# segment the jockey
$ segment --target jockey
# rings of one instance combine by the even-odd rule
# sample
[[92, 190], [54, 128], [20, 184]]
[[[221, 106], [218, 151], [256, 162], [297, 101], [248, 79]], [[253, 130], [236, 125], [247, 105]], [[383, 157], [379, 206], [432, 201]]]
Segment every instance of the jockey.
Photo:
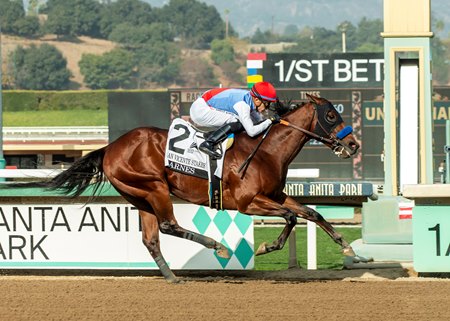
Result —
[[211, 89], [207, 91], [193, 103], [190, 109], [190, 116], [193, 122], [199, 126], [217, 129], [209, 135], [203, 143], [199, 146], [199, 150], [209, 155], [214, 159], [219, 159], [222, 155], [216, 149], [216, 144], [224, 140], [228, 134], [238, 132], [244, 129], [249, 136], [253, 137], [261, 133], [273, 123], [277, 123], [280, 119], [277, 113], [269, 119], [265, 119], [261, 113], [267, 108], [271, 102], [277, 102], [276, 89], [268, 82], [259, 82], [254, 84], [250, 91], [242, 89], [222, 88]]

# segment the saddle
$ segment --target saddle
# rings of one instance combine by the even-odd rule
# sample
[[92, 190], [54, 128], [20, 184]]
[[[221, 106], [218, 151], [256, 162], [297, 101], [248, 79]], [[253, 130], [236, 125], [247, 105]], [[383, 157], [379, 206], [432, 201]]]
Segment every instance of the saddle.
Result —
[[222, 208], [222, 182], [223, 163], [226, 150], [230, 148], [234, 140], [234, 135], [230, 134], [227, 139], [220, 144], [222, 151], [222, 157], [219, 159], [212, 159], [204, 153], [198, 150], [198, 146], [204, 141], [208, 134], [208, 132], [201, 130], [190, 123], [180, 118], [176, 118], [172, 123], [169, 129], [165, 157], [165, 166], [177, 172], [187, 175], [198, 177], [209, 181], [209, 206], [220, 211]]

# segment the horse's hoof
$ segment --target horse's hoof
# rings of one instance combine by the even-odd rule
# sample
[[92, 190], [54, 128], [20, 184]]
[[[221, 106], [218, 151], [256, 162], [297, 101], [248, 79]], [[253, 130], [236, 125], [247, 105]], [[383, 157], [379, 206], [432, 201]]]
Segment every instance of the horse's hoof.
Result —
[[230, 257], [229, 251], [228, 250], [225, 246], [220, 244], [216, 249], [216, 252], [218, 256], [225, 259], [229, 259]]
[[349, 246], [349, 247], [344, 248], [342, 251], [345, 256], [356, 257], [356, 255], [353, 249]]
[[362, 256], [356, 255], [353, 258], [353, 262], [356, 263], [369, 263], [374, 261], [372, 257], [368, 258]]
[[166, 281], [170, 284], [184, 284], [185, 282], [177, 278], [172, 278], [174, 279], [167, 279]]
[[[345, 257], [344, 262], [344, 267], [349, 269], [354, 268], [354, 265], [359, 263], [368, 264], [371, 262], [373, 262], [373, 258], [367, 258], [362, 256], [356, 255], [354, 256], [349, 256]], [[364, 266], [359, 266], [362, 267]]]
[[262, 242], [255, 253], [255, 256], [261, 255], [267, 253], [267, 244], [268, 243], [264, 242], [263, 243]]

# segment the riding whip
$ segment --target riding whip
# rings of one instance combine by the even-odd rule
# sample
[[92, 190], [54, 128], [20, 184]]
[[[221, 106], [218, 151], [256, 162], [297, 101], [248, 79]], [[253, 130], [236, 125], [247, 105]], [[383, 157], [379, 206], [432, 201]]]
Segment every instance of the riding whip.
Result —
[[245, 169], [248, 165], [250, 161], [254, 156], [262, 143], [266, 137], [272, 127], [272, 123], [266, 130], [262, 137], [262, 138], [254, 149], [253, 151], [242, 164], [239, 168], [238, 171], [239, 174], [245, 166]]

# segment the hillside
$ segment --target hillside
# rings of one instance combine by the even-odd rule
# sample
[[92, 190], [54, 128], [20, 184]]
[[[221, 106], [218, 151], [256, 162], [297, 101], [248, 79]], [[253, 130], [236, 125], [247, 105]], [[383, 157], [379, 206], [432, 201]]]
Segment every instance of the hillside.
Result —
[[[300, 29], [306, 26], [315, 27], [322, 27], [333, 30], [343, 21], [349, 21], [355, 25], [364, 17], [371, 19], [383, 19], [383, 0], [310, 0], [282, 0], [265, 0], [261, 1], [249, 0], [197, 0], [214, 6], [224, 19], [228, 16], [230, 22], [234, 29], [238, 32], [240, 37], [247, 37], [253, 35], [258, 28], [263, 31], [272, 30], [277, 33], [283, 33], [287, 25], [295, 25]], [[440, 37], [447, 37], [450, 32], [450, 7], [447, 0], [431, 0], [431, 14], [433, 22], [439, 20], [444, 23], [443, 30], [435, 30]], [[143, 0], [156, 8], [168, 4], [170, 0]], [[27, 6], [29, 0], [23, 0]], [[40, 0], [41, 3], [47, 0]]]
[[[363, 2], [360, 0], [285, 0], [266, 0], [262, 1], [246, 0], [197, 0], [208, 5], [215, 6], [217, 10], [221, 15], [224, 20], [227, 11], [231, 26], [238, 32], [240, 37], [247, 37], [253, 35], [258, 28], [263, 31], [270, 30], [280, 34], [284, 32], [287, 25], [295, 25], [300, 29], [306, 26], [315, 27], [324, 27], [331, 30], [335, 30], [338, 25], [344, 21], [349, 21], [356, 25], [364, 16], [370, 19], [381, 19], [383, 14], [383, 0], [366, 0]], [[170, 0], [142, 0], [156, 7], [160, 7], [168, 3]]]
[[[371, 19], [383, 19], [383, 0], [301, 0], [265, 0], [261, 1], [249, 0], [197, 0], [207, 4], [215, 6], [225, 21], [226, 11], [231, 24], [241, 37], [251, 36], [258, 28], [263, 31], [270, 30], [280, 34], [284, 32], [287, 25], [295, 25], [300, 29], [306, 26], [315, 27], [323, 27], [334, 31], [342, 21], [349, 21], [355, 25], [364, 17]], [[447, 0], [431, 0], [432, 20], [440, 20], [444, 22], [444, 29], [437, 34], [442, 37], [447, 37], [450, 31], [450, 7]], [[160, 7], [167, 4], [170, 0], [142, 0], [156, 7]]]
[[[3, 79], [9, 79], [7, 67], [9, 54], [18, 46], [22, 46], [26, 47], [32, 44], [39, 45], [43, 43], [47, 43], [56, 47], [63, 55], [67, 61], [68, 69], [72, 72], [71, 85], [71, 89], [88, 89], [83, 82], [83, 77], [80, 73], [78, 64], [83, 54], [87, 53], [100, 55], [113, 49], [117, 45], [109, 41], [82, 36], [75, 42], [57, 40], [55, 36], [47, 36], [41, 39], [32, 40], [4, 35], [2, 35], [1, 41], [1, 45], [3, 61]], [[242, 67], [239, 71], [243, 80], [242, 82], [236, 82], [227, 78], [219, 67], [214, 65], [210, 57], [210, 50], [183, 50], [181, 57], [183, 61], [181, 68], [183, 75], [179, 77], [185, 82], [183, 87], [199, 87], [199, 80], [194, 77], [190, 80], [189, 76], [194, 74], [200, 69], [205, 67], [205, 63], [212, 69], [217, 80], [224, 86], [244, 86], [245, 74], [246, 76], [245, 62], [247, 50], [247, 44], [243, 42], [237, 41], [238, 62]], [[202, 86], [216, 86], [220, 84], [200, 84]], [[180, 87], [180, 84], [174, 83], [171, 87]]]
[[87, 89], [83, 84], [83, 78], [79, 70], [78, 64], [83, 53], [102, 54], [114, 48], [115, 44], [109, 41], [99, 39], [95, 39], [87, 37], [79, 37], [77, 42], [70, 42], [57, 40], [55, 36], [47, 36], [38, 40], [32, 40], [16, 37], [2, 35], [1, 42], [3, 62], [3, 72], [7, 79], [8, 72], [6, 67], [9, 55], [18, 45], [26, 47], [32, 44], [39, 45], [45, 42], [54, 46], [60, 51], [67, 60], [68, 68], [73, 73], [71, 89]]

